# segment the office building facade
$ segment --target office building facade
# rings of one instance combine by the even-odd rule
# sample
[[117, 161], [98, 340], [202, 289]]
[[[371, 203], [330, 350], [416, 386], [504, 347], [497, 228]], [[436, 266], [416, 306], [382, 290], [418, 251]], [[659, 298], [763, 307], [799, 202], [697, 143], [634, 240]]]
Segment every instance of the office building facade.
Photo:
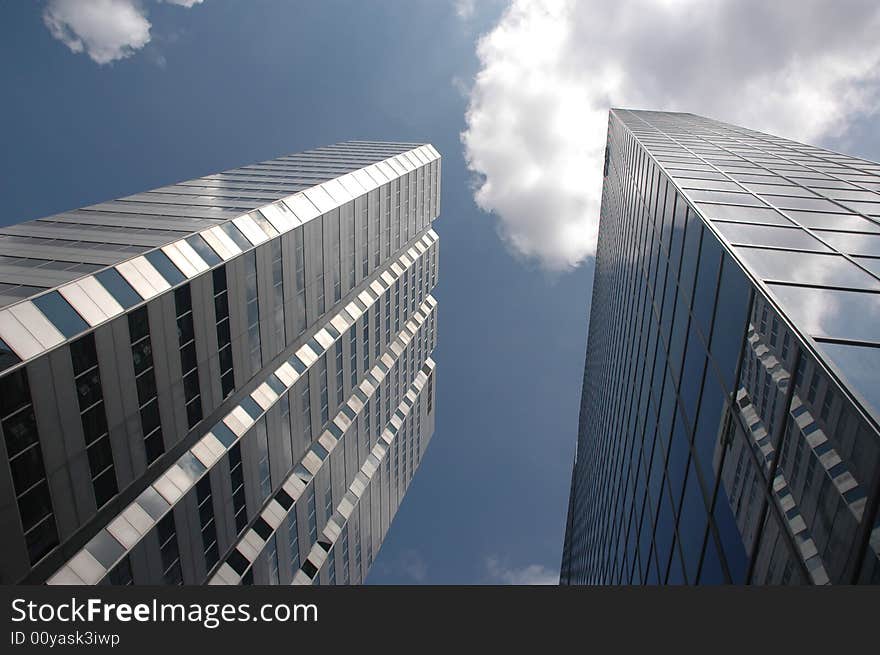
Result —
[[431, 145], [357, 141], [324, 147], [0, 229], [0, 503], [0, 576], [5, 584], [357, 584], [363, 582], [433, 433], [437, 304], [431, 293], [438, 275], [438, 238], [431, 225], [439, 213], [440, 155]]
[[692, 115], [615, 109], [610, 111], [599, 235], [577, 442], [561, 570], [562, 584], [823, 584], [880, 582], [878, 499], [880, 490], [880, 164]]

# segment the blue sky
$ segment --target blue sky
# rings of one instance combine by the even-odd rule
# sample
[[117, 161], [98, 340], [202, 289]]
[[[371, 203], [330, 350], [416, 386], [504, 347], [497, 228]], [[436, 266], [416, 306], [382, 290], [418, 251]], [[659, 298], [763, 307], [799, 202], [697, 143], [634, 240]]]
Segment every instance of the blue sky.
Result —
[[[434, 295], [440, 300], [436, 434], [370, 574], [369, 583], [491, 583], [552, 581], [558, 572], [580, 394], [601, 180], [600, 169], [608, 104], [701, 113], [876, 159], [880, 156], [880, 135], [875, 126], [880, 59], [875, 3], [855, 1], [846, 13], [820, 0], [802, 12], [787, 3], [656, 0], [647, 4], [516, 0], [508, 11], [505, 1], [316, 2], [204, 0], [45, 0], [3, 3], [0, 31], [4, 137], [0, 176], [4, 210], [0, 225], [22, 221], [348, 138], [429, 141], [443, 154], [440, 283]], [[117, 12], [90, 17], [82, 11], [96, 6]]]

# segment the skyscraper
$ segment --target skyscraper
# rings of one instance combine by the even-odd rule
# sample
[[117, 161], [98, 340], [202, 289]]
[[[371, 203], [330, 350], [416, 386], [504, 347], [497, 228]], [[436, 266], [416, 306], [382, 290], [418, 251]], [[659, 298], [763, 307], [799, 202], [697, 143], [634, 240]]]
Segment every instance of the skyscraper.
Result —
[[438, 239], [430, 224], [439, 212], [440, 156], [431, 145], [348, 141], [0, 229], [0, 492], [0, 574], [3, 583], [94, 584], [354, 584], [363, 581], [433, 433], [436, 302], [430, 293], [437, 281]]
[[609, 117], [600, 227], [578, 435], [561, 570], [561, 583], [695, 583], [810, 584], [880, 582], [878, 507], [880, 481], [880, 164], [692, 115], [614, 109]]

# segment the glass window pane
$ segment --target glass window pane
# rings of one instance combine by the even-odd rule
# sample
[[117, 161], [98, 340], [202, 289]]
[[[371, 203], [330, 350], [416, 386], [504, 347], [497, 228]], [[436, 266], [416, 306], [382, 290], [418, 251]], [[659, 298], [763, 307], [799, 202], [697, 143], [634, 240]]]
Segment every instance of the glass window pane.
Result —
[[880, 294], [852, 291], [777, 285], [771, 284], [769, 288], [779, 300], [785, 313], [811, 336], [871, 341], [877, 339], [877, 326], [880, 322]]
[[65, 337], [71, 337], [86, 330], [89, 326], [82, 318], [57, 291], [53, 291], [37, 298], [32, 301]]
[[702, 190], [693, 190], [687, 194], [695, 201], [707, 201], [734, 204], [736, 205], [765, 206], [762, 202], [752, 194], [746, 193], [722, 192]]
[[791, 225], [791, 222], [778, 212], [769, 208], [728, 205], [713, 205], [698, 203], [698, 209], [703, 215], [710, 219], [732, 220], [753, 223], [779, 225]]
[[241, 250], [247, 251], [252, 249], [252, 244], [233, 223], [229, 222], [219, 226]]
[[877, 373], [880, 368], [880, 348], [847, 344], [820, 342], [818, 347], [826, 353], [846, 378], [854, 390], [862, 396], [867, 403], [873, 407], [875, 415], [880, 415], [880, 377]]
[[880, 289], [880, 280], [875, 279], [840, 255], [762, 249], [758, 248], [737, 248], [738, 253], [758, 276], [764, 280], [794, 282], [824, 286], [845, 287], [860, 289]]
[[214, 266], [221, 263], [222, 259], [217, 254], [200, 235], [192, 235], [185, 240], [201, 257], [209, 266]]
[[114, 299], [124, 308], [129, 308], [143, 300], [134, 290], [126, 280], [115, 269], [111, 268], [95, 274], [95, 277]]
[[155, 250], [146, 254], [145, 258], [153, 265], [163, 278], [172, 285], [175, 285], [186, 280], [186, 278], [180, 271], [162, 251]]
[[860, 216], [844, 214], [790, 210], [786, 213], [801, 225], [810, 228], [815, 228], [839, 230], [855, 230], [869, 232], [880, 232], [880, 226]]
[[880, 256], [880, 235], [823, 231], [818, 231], [817, 235], [839, 251], [846, 254], [857, 255]]
[[793, 228], [720, 222], [713, 222], [714, 226], [733, 244], [740, 244], [756, 246], [769, 246], [818, 251], [830, 251], [830, 249], [804, 230]]

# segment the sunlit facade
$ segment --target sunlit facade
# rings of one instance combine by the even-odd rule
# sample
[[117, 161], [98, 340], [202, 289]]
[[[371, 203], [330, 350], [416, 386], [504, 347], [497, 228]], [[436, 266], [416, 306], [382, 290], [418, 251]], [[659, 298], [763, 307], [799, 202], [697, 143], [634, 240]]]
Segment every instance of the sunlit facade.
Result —
[[430, 294], [437, 280], [439, 242], [431, 223], [439, 215], [440, 155], [431, 145], [358, 141], [327, 146], [0, 229], [0, 532], [0, 579], [3, 583], [96, 584], [357, 584], [364, 580], [433, 433], [437, 302]]
[[615, 109], [610, 112], [598, 247], [578, 435], [561, 571], [562, 584], [812, 584], [880, 582], [880, 530], [877, 510], [880, 476], [880, 164], [692, 115]]

